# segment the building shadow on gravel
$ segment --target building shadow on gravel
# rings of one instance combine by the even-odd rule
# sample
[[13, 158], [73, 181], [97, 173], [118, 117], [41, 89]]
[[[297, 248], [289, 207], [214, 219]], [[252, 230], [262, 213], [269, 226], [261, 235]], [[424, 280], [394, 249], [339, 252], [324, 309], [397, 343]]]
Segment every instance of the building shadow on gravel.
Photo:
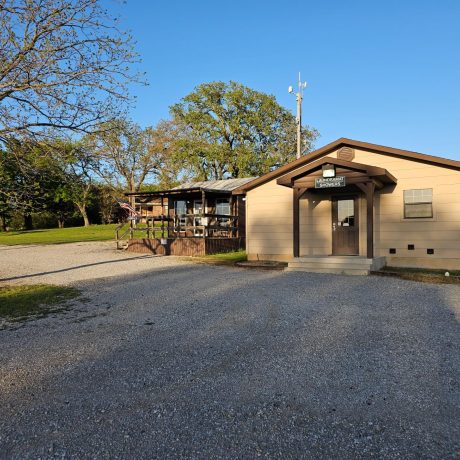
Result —
[[60, 269], [47, 271], [24, 275], [20, 275], [11, 277], [4, 278], [0, 278], [0, 282], [5, 281], [9, 281], [21, 279], [25, 279], [48, 275], [53, 274], [72, 271], [80, 269], [87, 268], [95, 266], [115, 264], [136, 260], [156, 258], [161, 256], [153, 255], [148, 255], [133, 257], [131, 256], [126, 258], [90, 263], [77, 265]]

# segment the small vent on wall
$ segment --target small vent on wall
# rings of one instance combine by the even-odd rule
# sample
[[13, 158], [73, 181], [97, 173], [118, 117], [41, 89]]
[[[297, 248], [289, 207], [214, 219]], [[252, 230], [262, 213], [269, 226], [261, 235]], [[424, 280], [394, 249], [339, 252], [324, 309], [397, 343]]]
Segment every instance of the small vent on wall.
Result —
[[410, 250], [415, 250], [415, 245], [413, 244], [408, 244], [408, 245], [407, 249]]
[[342, 147], [337, 153], [337, 158], [340, 159], [347, 161], [352, 161], [354, 158], [355, 154], [354, 149], [353, 149], [349, 147]]
[[396, 254], [396, 248], [390, 248], [389, 251], [390, 254]]
[[427, 254], [429, 255], [433, 255], [434, 253], [434, 249], [432, 248], [428, 248], [427, 250]]

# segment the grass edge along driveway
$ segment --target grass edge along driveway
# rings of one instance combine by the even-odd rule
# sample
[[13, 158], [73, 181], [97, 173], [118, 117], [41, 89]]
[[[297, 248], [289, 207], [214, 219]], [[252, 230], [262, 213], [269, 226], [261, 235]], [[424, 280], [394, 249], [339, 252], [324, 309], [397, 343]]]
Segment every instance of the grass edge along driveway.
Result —
[[0, 232], [0, 245], [14, 245], [37, 244], [55, 244], [79, 242], [90, 241], [106, 241], [115, 239], [115, 230], [118, 224], [109, 224], [105, 225], [92, 225], [88, 227], [76, 227], [44, 229], [27, 231], [22, 231]]

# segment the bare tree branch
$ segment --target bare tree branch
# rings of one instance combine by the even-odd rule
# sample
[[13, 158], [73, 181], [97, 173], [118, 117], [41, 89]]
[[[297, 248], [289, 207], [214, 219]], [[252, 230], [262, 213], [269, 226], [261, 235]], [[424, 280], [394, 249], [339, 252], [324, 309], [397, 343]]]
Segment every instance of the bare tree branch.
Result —
[[109, 119], [121, 115], [132, 100], [128, 97], [127, 85], [133, 82], [142, 82], [142, 76], [131, 68], [140, 61], [134, 50], [132, 36], [118, 27], [118, 21], [101, 7], [99, 0], [0, 0], [0, 142], [10, 137], [45, 137], [55, 130], [87, 132]]

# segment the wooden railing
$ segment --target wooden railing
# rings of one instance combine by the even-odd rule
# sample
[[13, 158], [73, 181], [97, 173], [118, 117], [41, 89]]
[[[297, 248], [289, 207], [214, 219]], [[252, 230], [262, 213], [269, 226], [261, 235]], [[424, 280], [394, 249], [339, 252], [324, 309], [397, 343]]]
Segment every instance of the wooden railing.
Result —
[[173, 226], [168, 230], [178, 235], [175, 236], [181, 236], [212, 237], [233, 237], [238, 236], [238, 216], [206, 213], [202, 213], [200, 214], [191, 214], [175, 215], [172, 219]]
[[130, 232], [132, 223], [132, 221], [128, 222], [124, 222], [120, 224], [120, 225], [116, 227], [116, 245], [117, 249], [123, 249], [124, 247], [122, 242], [127, 240], [126, 236], [131, 233]]
[[166, 216], [160, 216], [144, 218], [142, 222], [131, 221], [127, 223], [122, 224], [116, 228], [116, 241], [118, 250], [123, 248], [123, 241], [135, 238], [181, 238], [185, 237], [190, 238], [203, 238], [207, 237], [224, 238], [239, 237], [238, 216], [204, 213], [201, 214], [190, 214], [176, 215], [172, 217]]

